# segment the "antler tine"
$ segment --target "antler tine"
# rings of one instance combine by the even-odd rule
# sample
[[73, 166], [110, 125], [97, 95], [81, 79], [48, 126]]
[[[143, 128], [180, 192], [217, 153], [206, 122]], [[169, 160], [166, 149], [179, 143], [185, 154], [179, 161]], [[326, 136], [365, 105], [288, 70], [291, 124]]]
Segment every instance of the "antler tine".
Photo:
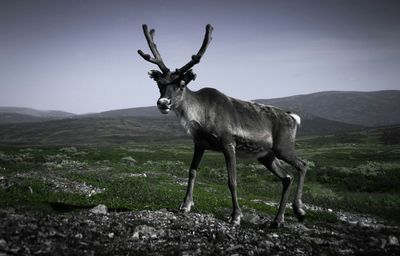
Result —
[[146, 60], [157, 65], [161, 70], [164, 73], [168, 73], [169, 69], [164, 64], [160, 54], [157, 49], [157, 47], [155, 43], [154, 42], [154, 36], [155, 30], [151, 29], [149, 33], [148, 28], [146, 24], [143, 24], [143, 31], [148, 44], [151, 51], [154, 57], [153, 59], [149, 54], [145, 54], [142, 50], [138, 50], [139, 55], [140, 55]]
[[183, 73], [187, 71], [193, 67], [195, 65], [200, 62], [200, 61], [208, 46], [212, 39], [211, 35], [213, 30], [213, 28], [209, 23], [206, 27], [206, 30], [204, 38], [202, 45], [200, 49], [196, 55], [192, 55], [191, 60], [185, 65], [178, 70], [181, 73]]

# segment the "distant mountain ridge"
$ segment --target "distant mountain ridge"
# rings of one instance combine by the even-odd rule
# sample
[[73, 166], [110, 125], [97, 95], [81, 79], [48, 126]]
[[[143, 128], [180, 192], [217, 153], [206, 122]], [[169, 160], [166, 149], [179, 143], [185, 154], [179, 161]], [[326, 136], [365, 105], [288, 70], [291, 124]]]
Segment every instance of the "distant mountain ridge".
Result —
[[[382, 91], [363, 92], [355, 91], [328, 91], [280, 98], [266, 99], [258, 99], [254, 101], [259, 103], [273, 105], [300, 114], [303, 119], [317, 117], [334, 121], [363, 126], [383, 126], [387, 125], [400, 124], [400, 90], [384, 90]], [[170, 118], [175, 116], [173, 114], [167, 115], [161, 115], [155, 106], [149, 107], [139, 107], [133, 108], [112, 110], [103, 112], [83, 115], [77, 115], [62, 111], [44, 111], [26, 108], [6, 107], [0, 107], [0, 123], [13, 123], [13, 118], [12, 114], [19, 114], [15, 116], [15, 122], [32, 122], [51, 119], [76, 118], [82, 118], [93, 117], [100, 118], [123, 117], [139, 117]]]
[[29, 108], [22, 107], [18, 107], [0, 106], [0, 124], [5, 123], [15, 123], [34, 122], [38, 122], [59, 119], [71, 118], [76, 116], [76, 114], [71, 113], [63, 111], [53, 110], [40, 110]]
[[175, 117], [175, 115], [164, 115], [160, 113], [156, 106], [149, 106], [147, 107], [141, 107], [122, 109], [113, 110], [101, 112], [88, 115], [88, 116], [97, 117], [145, 117], [162, 118]]
[[[0, 125], [0, 145], [45, 145], [49, 146], [62, 145], [87, 146], [114, 145], [137, 143], [163, 142], [176, 141], [189, 141], [192, 139], [185, 132], [176, 118], [132, 117], [89, 117], [85, 118], [77, 118], [53, 120], [42, 122], [4, 124]], [[328, 134], [358, 129], [362, 127], [316, 117], [303, 120], [302, 125], [298, 132], [299, 135], [315, 135]], [[173, 117], [175, 115], [167, 115]]]
[[[65, 144], [86, 145], [113, 144], [158, 141], [190, 140], [190, 138], [184, 131], [173, 113], [166, 115], [161, 114], [155, 106], [151, 107], [132, 108], [107, 111], [93, 114], [79, 115], [61, 111], [43, 111], [25, 108], [0, 107], [0, 144], [24, 144], [57, 145]], [[400, 91], [356, 92], [335, 92], [324, 92], [273, 99], [260, 99], [255, 102], [273, 105], [299, 114], [303, 121], [298, 131], [298, 135], [316, 135], [337, 133], [360, 129], [366, 126], [380, 126], [396, 124], [400, 124]]]
[[0, 106], [0, 113], [15, 113], [33, 116], [36, 117], [57, 118], [69, 117], [76, 116], [76, 114], [63, 111], [53, 110], [39, 110], [30, 108], [20, 107], [15, 107], [3, 106], [5, 107]]
[[160, 141], [167, 142], [171, 140], [175, 140], [189, 139], [178, 122], [174, 120], [167, 120], [152, 118], [135, 118], [131, 117], [111, 118], [96, 118], [78, 118], [55, 120], [31, 123], [6, 124], [0, 125], [0, 145], [45, 145], [49, 146], [60, 145], [88, 146], [129, 144], [132, 143], [146, 143]]
[[[365, 92], [353, 91], [327, 91], [314, 93], [310, 94], [298, 95], [280, 98], [266, 99], [256, 99], [255, 102], [271, 105], [300, 114], [303, 119], [307, 119], [317, 117], [334, 121], [361, 126], [383, 126], [396, 124], [400, 124], [400, 90], [384, 90], [380, 91]], [[167, 118], [175, 115], [161, 115], [155, 106], [153, 107], [145, 107], [114, 110], [94, 114], [91, 116], [102, 117], [150, 117]]]
[[382, 126], [387, 125], [400, 124], [400, 90], [384, 90], [382, 91], [363, 92], [353, 91], [328, 91], [309, 94], [292, 96], [288, 97], [271, 99], [259, 99], [254, 101], [261, 103], [272, 105], [294, 111], [299, 111], [323, 118], [336, 121], [365, 126]]

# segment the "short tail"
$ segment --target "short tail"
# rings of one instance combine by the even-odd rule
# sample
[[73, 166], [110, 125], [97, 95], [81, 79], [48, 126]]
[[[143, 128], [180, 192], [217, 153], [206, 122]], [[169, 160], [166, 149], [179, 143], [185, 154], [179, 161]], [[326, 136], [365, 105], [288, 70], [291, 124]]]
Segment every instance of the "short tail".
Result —
[[298, 126], [300, 126], [301, 122], [301, 119], [299, 115], [292, 113], [288, 112], [288, 113], [295, 121]]

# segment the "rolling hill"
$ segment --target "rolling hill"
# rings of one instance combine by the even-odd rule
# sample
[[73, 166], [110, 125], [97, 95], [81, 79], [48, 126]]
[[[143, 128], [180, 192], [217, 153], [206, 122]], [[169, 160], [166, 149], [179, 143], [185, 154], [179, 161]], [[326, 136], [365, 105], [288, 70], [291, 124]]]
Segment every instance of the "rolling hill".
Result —
[[[77, 118], [47, 121], [43, 122], [4, 124], [0, 125], [0, 145], [44, 145], [48, 146], [63, 145], [88, 146], [111, 145], [138, 143], [164, 142], [185, 140], [190, 142], [191, 138], [185, 132], [174, 115], [167, 115], [172, 118], [136, 117], [100, 117]], [[346, 124], [317, 117], [303, 119], [301, 127], [298, 132], [299, 135], [317, 135], [335, 133], [358, 129], [361, 126]]]
[[35, 122], [46, 121], [50, 120], [70, 118], [76, 116], [75, 114], [67, 112], [62, 111], [50, 110], [49, 111], [43, 110], [38, 110], [30, 108], [16, 107], [0, 107], [0, 124], [9, 123], [14, 123]]
[[383, 126], [387, 125], [400, 124], [400, 90], [388, 90], [384, 91], [363, 92], [347, 91], [333, 91], [321, 92], [304, 95], [300, 95], [282, 98], [270, 99], [259, 99], [254, 101], [261, 103], [273, 105], [286, 109], [295, 111], [298, 110], [312, 115], [331, 120], [352, 124], [367, 126]]
[[[53, 145], [65, 144], [82, 145], [99, 145], [142, 142], [181, 140], [190, 140], [181, 127], [174, 114], [164, 115], [160, 114], [156, 107], [146, 107], [115, 110], [92, 114], [82, 115], [75, 115], [71, 113], [59, 111], [43, 111], [25, 108], [0, 107], [0, 144], [30, 144]], [[298, 135], [317, 135], [337, 133], [360, 129], [366, 126], [379, 126], [400, 124], [400, 91], [378, 91], [376, 92], [324, 92], [273, 99], [261, 99], [256, 101], [260, 103], [273, 105], [298, 113], [302, 118], [302, 125], [298, 131]]]
[[124, 109], [106, 111], [95, 114], [92, 115], [95, 117], [143, 117], [162, 118], [166, 118], [175, 117], [175, 115], [166, 115], [160, 114], [160, 113], [156, 106], [151, 106], [147, 107], [140, 107]]
[[[387, 90], [383, 91], [364, 92], [348, 91], [330, 91], [272, 99], [258, 99], [253, 101], [260, 103], [272, 105], [298, 113], [304, 118], [317, 117], [349, 124], [364, 126], [383, 126], [396, 124], [400, 124], [400, 90]], [[167, 118], [171, 115], [160, 115], [156, 107], [147, 107], [123, 109], [103, 112], [91, 115], [95, 117], [148, 117]]]
[[45, 145], [49, 146], [60, 145], [90, 146], [111, 145], [160, 141], [167, 142], [171, 140], [175, 140], [187, 139], [185, 134], [179, 123], [172, 119], [168, 122], [161, 119], [124, 117], [126, 118], [79, 118], [47, 121], [43, 122], [30, 123], [8, 124], [0, 125], [0, 145]]

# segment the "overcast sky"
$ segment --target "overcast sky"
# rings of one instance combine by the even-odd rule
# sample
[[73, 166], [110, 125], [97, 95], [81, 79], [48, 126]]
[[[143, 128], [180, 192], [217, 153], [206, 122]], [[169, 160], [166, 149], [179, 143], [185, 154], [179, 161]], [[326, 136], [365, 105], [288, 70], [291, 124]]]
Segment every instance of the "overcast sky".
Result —
[[164, 1], [160, 0], [130, 1], [75, 1], [37, 0], [33, 1], [5, 0], [0, 2], [0, 106], [15, 106], [63, 110], [76, 113], [96, 112], [114, 109], [154, 105], [158, 97], [158, 89], [154, 82], [148, 78], [147, 72], [157, 67], [143, 60], [137, 53], [138, 48], [150, 53], [140, 26], [145, 23], [156, 30], [155, 40], [166, 64], [171, 70], [180, 67], [190, 60], [190, 56], [198, 51], [204, 36], [205, 26], [208, 22], [214, 26], [213, 39], [201, 62], [194, 69], [198, 79], [189, 86], [194, 90], [204, 87], [214, 87], [230, 96], [248, 100], [260, 98], [272, 98], [330, 90], [356, 90], [365, 91], [389, 89], [400, 89], [400, 1], [335, 0], [331, 1], [187, 1]]

